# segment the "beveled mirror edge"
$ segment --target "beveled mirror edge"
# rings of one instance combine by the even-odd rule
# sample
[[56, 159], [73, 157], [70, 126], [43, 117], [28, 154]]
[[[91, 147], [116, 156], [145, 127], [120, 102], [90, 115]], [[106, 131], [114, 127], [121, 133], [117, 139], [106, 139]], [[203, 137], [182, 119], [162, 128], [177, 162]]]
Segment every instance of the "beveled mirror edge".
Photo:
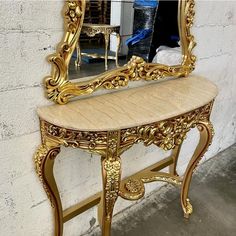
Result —
[[192, 53], [192, 51], [196, 44], [194, 40], [194, 36], [191, 34], [191, 30], [195, 13], [194, 8], [195, 3], [194, 0], [179, 0], [178, 20], [180, 35], [182, 50], [183, 60], [181, 65], [170, 66], [161, 64], [147, 63], [140, 57], [133, 56], [127, 65], [100, 74], [91, 80], [82, 82], [76, 82], [69, 81], [68, 74], [68, 69], [71, 57], [74, 51], [79, 38], [83, 22], [85, 12], [86, 0], [66, 0], [63, 13], [65, 24], [65, 32], [62, 40], [57, 47], [56, 53], [49, 56], [48, 59], [52, 66], [51, 75], [45, 78], [44, 82], [47, 98], [59, 104], [65, 104], [74, 97], [93, 93], [95, 91], [100, 88], [111, 89], [116, 89], [127, 86], [130, 81], [144, 80], [148, 81], [153, 80], [158, 80], [165, 77], [176, 76], [174, 77], [186, 76], [194, 70], [196, 58]]

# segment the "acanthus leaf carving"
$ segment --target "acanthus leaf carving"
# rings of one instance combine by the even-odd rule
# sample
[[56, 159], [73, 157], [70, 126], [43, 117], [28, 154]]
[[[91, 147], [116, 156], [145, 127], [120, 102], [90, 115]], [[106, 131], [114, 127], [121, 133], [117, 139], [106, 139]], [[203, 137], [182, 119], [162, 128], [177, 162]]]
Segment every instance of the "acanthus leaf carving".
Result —
[[186, 137], [187, 132], [192, 128], [195, 128], [200, 121], [204, 121], [208, 120], [211, 111], [212, 103], [211, 103], [192, 111], [174, 118], [169, 119], [155, 123], [122, 130], [121, 135], [121, 146], [131, 145], [129, 144], [137, 143], [142, 141], [146, 146], [153, 144], [165, 150], [170, 150], [174, 148], [182, 143]]

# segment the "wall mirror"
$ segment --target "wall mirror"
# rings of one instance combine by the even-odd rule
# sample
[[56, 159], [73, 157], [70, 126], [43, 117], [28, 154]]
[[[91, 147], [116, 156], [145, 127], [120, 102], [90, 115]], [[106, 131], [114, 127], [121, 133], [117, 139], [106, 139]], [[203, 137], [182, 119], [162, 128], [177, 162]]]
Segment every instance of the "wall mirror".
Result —
[[154, 0], [81, 0], [67, 0], [63, 10], [63, 14], [65, 25], [65, 32], [63, 38], [59, 44], [56, 53], [49, 56], [49, 60], [52, 64], [52, 70], [51, 75], [45, 78], [45, 84], [47, 97], [57, 103], [64, 104], [74, 97], [92, 93], [100, 88], [111, 89], [115, 89], [127, 86], [130, 81], [145, 80], [150, 81], [172, 76], [176, 77], [188, 75], [194, 69], [195, 57], [192, 53], [195, 44], [193, 35], [191, 33], [191, 27], [193, 23], [194, 11], [194, 0], [174, 0], [170, 1], [162, 0], [158, 1]]

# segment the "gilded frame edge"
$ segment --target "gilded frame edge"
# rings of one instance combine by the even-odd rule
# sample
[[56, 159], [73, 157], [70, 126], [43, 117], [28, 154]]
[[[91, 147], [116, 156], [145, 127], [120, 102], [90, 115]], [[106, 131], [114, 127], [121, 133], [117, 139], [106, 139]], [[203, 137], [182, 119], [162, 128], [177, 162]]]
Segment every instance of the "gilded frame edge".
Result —
[[100, 88], [111, 89], [116, 89], [127, 86], [130, 81], [147, 80], [145, 81], [157, 80], [169, 76], [173, 76], [177, 77], [190, 75], [189, 74], [194, 70], [196, 58], [193, 54], [192, 51], [196, 44], [194, 40], [194, 36], [191, 33], [191, 26], [192, 28], [195, 13], [194, 8], [195, 4], [195, 0], [179, 0], [178, 20], [182, 50], [183, 60], [181, 65], [169, 66], [160, 64], [146, 63], [142, 58], [134, 56], [131, 59], [126, 65], [100, 74], [91, 80], [82, 82], [70, 82], [68, 76], [68, 69], [71, 57], [74, 51], [81, 32], [85, 12], [86, 0], [65, 0], [65, 3], [63, 11], [65, 30], [64, 36], [58, 46], [56, 52], [48, 57], [48, 59], [52, 66], [51, 75], [46, 77], [44, 81], [45, 90], [47, 98], [59, 104], [64, 104], [68, 103], [70, 99], [81, 95], [90, 94]]

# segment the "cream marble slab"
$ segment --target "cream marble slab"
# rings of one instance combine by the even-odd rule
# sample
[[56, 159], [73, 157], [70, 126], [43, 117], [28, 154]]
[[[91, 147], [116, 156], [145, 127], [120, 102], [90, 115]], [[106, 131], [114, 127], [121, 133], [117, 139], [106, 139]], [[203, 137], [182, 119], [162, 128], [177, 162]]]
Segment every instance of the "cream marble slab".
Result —
[[167, 119], [184, 113], [193, 110], [206, 104], [213, 100], [217, 94], [217, 87], [211, 82], [201, 77], [195, 76], [190, 76], [188, 77], [154, 83], [145, 86], [136, 88], [98, 96], [78, 100], [65, 105], [55, 105], [39, 108], [38, 113], [41, 119], [45, 120], [55, 125], [76, 130], [87, 131], [101, 131], [114, 130], [142, 125]]

